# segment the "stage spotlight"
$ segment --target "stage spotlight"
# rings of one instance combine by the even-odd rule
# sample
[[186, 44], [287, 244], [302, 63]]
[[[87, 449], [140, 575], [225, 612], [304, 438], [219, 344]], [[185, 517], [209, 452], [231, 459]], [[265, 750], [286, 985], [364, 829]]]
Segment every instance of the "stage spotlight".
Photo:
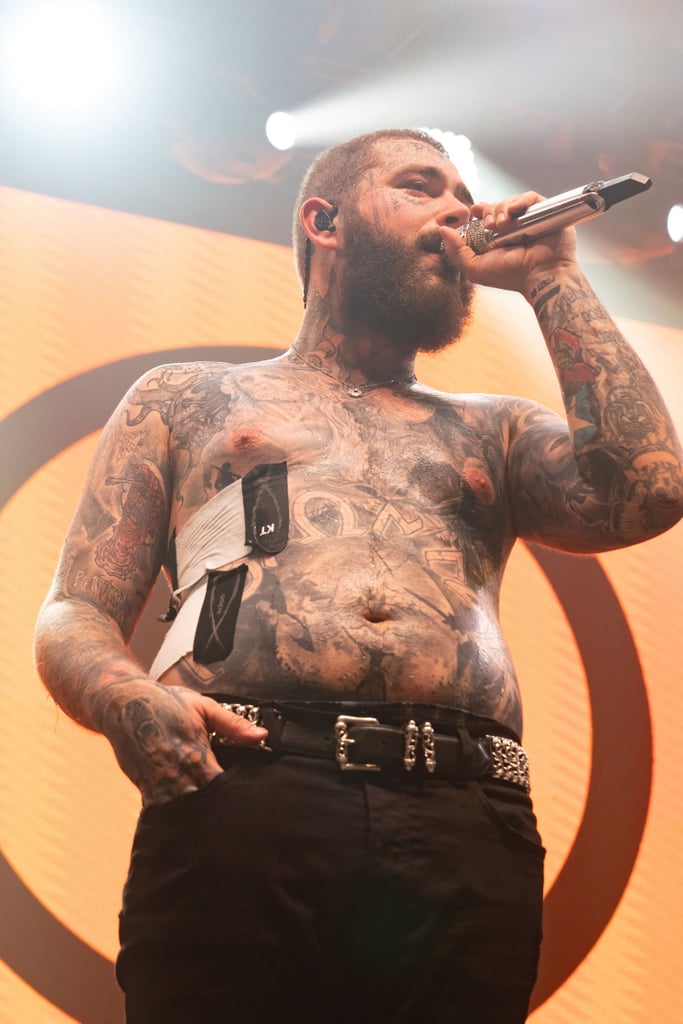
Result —
[[119, 62], [115, 34], [96, 4], [80, 0], [54, 0], [38, 5], [18, 19], [8, 32], [4, 44], [5, 70], [16, 93], [33, 104], [64, 113], [80, 113], [114, 90]]
[[292, 148], [296, 140], [295, 123], [294, 117], [288, 113], [281, 110], [270, 115], [267, 120], [265, 129], [268, 140], [274, 148], [285, 151]]
[[667, 229], [669, 236], [673, 242], [677, 244], [683, 241], [683, 204], [675, 204], [670, 209], [667, 218]]

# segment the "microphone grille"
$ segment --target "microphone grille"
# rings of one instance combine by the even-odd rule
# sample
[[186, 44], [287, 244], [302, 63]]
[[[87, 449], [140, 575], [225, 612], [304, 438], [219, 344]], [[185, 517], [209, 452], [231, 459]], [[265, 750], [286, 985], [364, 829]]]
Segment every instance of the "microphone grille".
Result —
[[466, 242], [473, 251], [478, 255], [484, 254], [488, 251], [492, 237], [492, 232], [485, 228], [482, 221], [477, 218], [472, 218], [463, 228], [461, 232]]

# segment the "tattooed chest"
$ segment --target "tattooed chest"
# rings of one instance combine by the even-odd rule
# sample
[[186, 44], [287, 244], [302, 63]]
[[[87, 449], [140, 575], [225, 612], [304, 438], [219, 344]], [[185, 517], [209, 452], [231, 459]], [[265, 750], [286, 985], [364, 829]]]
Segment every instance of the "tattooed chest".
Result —
[[500, 445], [453, 430], [444, 438], [428, 426], [412, 424], [404, 429], [385, 424], [363, 429], [363, 424], [302, 417], [296, 421], [274, 423], [266, 418], [244, 423], [211, 438], [204, 446], [176, 454], [177, 495], [185, 513], [205, 503], [220, 491], [263, 464], [286, 464], [291, 493], [310, 493], [307, 508], [318, 508], [317, 517], [338, 516], [326, 495], [353, 490], [359, 494], [373, 495], [414, 505], [446, 515], [459, 515], [466, 520], [495, 512], [499, 515], [503, 501], [504, 457]]

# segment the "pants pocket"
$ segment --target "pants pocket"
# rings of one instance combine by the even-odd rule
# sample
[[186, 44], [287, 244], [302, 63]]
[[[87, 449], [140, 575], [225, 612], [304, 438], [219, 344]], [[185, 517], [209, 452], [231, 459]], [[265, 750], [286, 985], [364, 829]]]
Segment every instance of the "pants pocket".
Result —
[[528, 851], [543, 861], [546, 852], [537, 828], [537, 824], [530, 799], [524, 791], [506, 782], [484, 779], [470, 784], [490, 820], [507, 843]]
[[176, 818], [180, 818], [187, 813], [192, 813], [194, 808], [203, 805], [224, 788], [235, 776], [239, 771], [240, 767], [239, 763], [235, 763], [223, 770], [205, 785], [194, 791], [179, 796], [159, 804], [150, 804], [143, 808], [138, 819], [138, 827], [166, 822], [173, 823]]

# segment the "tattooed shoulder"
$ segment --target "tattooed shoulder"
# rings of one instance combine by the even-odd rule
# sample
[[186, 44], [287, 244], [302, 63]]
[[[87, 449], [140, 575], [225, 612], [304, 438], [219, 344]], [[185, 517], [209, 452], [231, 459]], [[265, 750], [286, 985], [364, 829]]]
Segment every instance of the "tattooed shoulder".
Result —
[[486, 432], [507, 433], [510, 425], [519, 415], [521, 409], [533, 404], [529, 401], [515, 396], [486, 393], [467, 393], [444, 396], [452, 409], [462, 421], [478, 427]]
[[175, 414], [187, 400], [187, 396], [194, 396], [195, 402], [208, 387], [220, 388], [222, 382], [231, 368], [231, 363], [203, 361], [200, 362], [164, 364], [154, 368], [146, 373], [132, 386], [125, 399], [127, 407], [126, 420], [129, 426], [136, 426], [155, 412], [166, 426], [171, 426]]

